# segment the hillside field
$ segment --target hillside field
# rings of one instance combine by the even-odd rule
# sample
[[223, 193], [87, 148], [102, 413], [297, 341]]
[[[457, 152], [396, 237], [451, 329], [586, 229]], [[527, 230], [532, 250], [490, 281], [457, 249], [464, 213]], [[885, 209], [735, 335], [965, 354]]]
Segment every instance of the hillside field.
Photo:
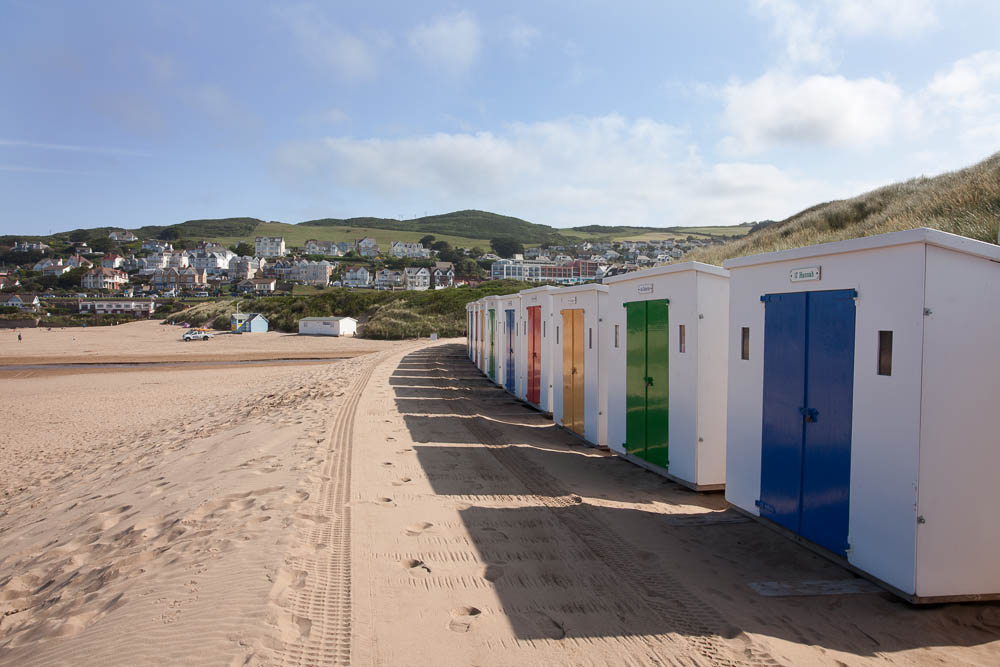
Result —
[[311, 239], [324, 241], [351, 242], [366, 236], [374, 237], [384, 252], [388, 250], [391, 241], [402, 241], [415, 242], [427, 234], [433, 234], [438, 241], [445, 241], [456, 247], [470, 247], [478, 246], [487, 252], [490, 248], [489, 239], [447, 235], [434, 232], [400, 231], [372, 228], [341, 226], [311, 226], [273, 222], [260, 222], [249, 234], [238, 236], [215, 236], [204, 239], [229, 246], [242, 241], [252, 244], [256, 236], [283, 236], [288, 246], [301, 246]]

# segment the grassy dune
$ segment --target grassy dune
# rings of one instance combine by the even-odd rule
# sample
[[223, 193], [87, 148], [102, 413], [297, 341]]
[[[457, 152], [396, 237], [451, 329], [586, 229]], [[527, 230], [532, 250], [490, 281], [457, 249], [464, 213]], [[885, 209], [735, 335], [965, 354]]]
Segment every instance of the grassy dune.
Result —
[[922, 227], [928, 227], [984, 241], [995, 243], [1000, 225], [1000, 152], [971, 167], [930, 178], [919, 178], [883, 187], [850, 199], [835, 201], [814, 206], [788, 218], [721, 246], [692, 251], [684, 258], [715, 264], [731, 258]]

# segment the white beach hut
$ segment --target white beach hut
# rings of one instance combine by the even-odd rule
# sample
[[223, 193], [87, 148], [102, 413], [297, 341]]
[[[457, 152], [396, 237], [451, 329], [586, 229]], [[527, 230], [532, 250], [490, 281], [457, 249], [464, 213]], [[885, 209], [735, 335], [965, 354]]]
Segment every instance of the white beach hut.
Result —
[[499, 301], [501, 297], [495, 296], [488, 296], [483, 298], [483, 328], [484, 332], [483, 351], [484, 358], [481, 368], [488, 378], [495, 383], [499, 384], [499, 368], [501, 337], [498, 330], [501, 318]]
[[306, 335], [351, 336], [356, 335], [357, 329], [357, 320], [350, 317], [313, 317], [301, 318], [298, 323], [299, 330], [299, 334]]
[[813, 544], [915, 602], [1000, 596], [1000, 521], [995, 520], [1000, 498], [1000, 454], [995, 417], [1000, 391], [1000, 355], [996, 354], [1000, 319], [1000, 247], [933, 230], [918, 229], [730, 260], [725, 263], [731, 274], [726, 498], [731, 504]]
[[729, 279], [727, 270], [694, 261], [608, 277], [603, 283], [608, 287], [608, 308], [602, 313], [607, 333], [602, 352], [607, 355], [608, 401], [603, 408], [608, 418], [608, 442], [611, 449], [629, 460], [697, 490], [718, 490], [724, 488], [726, 440], [726, 386], [729, 307]]
[[524, 342], [520, 349], [520, 361], [517, 365], [521, 370], [516, 391], [518, 397], [545, 412], [552, 412], [553, 380], [552, 374], [554, 329], [552, 323], [552, 296], [558, 289], [552, 286], [541, 286], [520, 291], [520, 311], [521, 331]]
[[607, 307], [608, 287], [592, 283], [558, 289], [552, 293], [552, 326], [555, 332], [553, 343], [553, 418], [555, 422], [578, 434], [590, 443], [607, 447], [607, 419], [603, 408], [607, 398], [607, 374], [601, 363], [608, 358], [601, 352], [606, 343], [602, 338], [602, 314]]
[[512, 394], [516, 394], [518, 347], [522, 338], [519, 333], [520, 294], [510, 294], [498, 298], [498, 312], [499, 324], [497, 328], [499, 340], [497, 344], [498, 356], [497, 382], [507, 391]]

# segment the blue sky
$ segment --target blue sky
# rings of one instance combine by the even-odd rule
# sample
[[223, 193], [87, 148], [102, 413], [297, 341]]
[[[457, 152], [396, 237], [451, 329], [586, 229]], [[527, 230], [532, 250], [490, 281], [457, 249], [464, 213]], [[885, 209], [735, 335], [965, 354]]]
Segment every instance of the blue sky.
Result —
[[1000, 3], [962, 0], [765, 0], [702, 2], [337, 2], [315, 3], [102, 1], [95, 3], [0, 0], [0, 234], [43, 234], [77, 227], [163, 225], [195, 218], [246, 216], [285, 221], [368, 215], [406, 218], [467, 208], [490, 210], [548, 224], [722, 225], [786, 216], [820, 201], [847, 196], [890, 182], [960, 168], [1000, 151]]

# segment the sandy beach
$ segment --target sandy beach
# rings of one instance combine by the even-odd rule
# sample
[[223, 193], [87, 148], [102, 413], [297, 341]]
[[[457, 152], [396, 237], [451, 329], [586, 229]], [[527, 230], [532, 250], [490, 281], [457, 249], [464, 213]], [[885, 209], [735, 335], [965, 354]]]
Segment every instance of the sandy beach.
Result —
[[697, 494], [582, 443], [487, 382], [464, 356], [464, 343], [303, 338], [279, 335], [225, 336], [206, 343], [180, 343], [178, 328], [141, 323], [113, 328], [27, 332], [20, 346], [6, 331], [0, 339], [0, 365], [47, 363], [322, 358], [323, 363], [139, 368], [124, 372], [32, 371], [0, 377], [10, 414], [0, 428], [0, 665], [741, 665], [1000, 665], [1000, 603], [913, 606], [727, 508], [721, 494]]

